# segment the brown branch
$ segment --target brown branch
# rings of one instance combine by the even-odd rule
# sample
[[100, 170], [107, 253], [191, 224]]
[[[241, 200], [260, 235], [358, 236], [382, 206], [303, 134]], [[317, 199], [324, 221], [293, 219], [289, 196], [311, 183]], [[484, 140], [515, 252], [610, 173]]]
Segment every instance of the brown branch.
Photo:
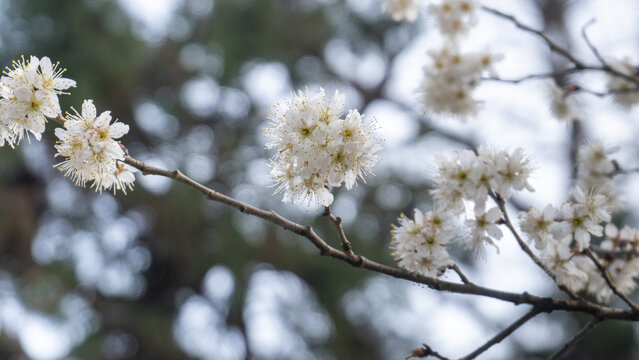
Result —
[[[518, 84], [525, 81], [531, 80], [548, 79], [557, 77], [579, 71], [577, 68], [572, 68], [567, 70], [554, 73], [546, 73], [532, 74], [518, 78], [485, 77], [480, 80], [485, 81], [492, 81], [511, 84]], [[621, 89], [611, 89], [607, 91], [598, 91], [574, 84], [575, 88], [572, 92], [578, 92], [587, 94], [602, 98], [616, 94], [623, 94], [639, 92], [639, 88]]]
[[563, 354], [578, 342], [586, 335], [597, 325], [599, 324], [600, 320], [596, 318], [594, 318], [590, 321], [583, 327], [567, 342], [556, 352], [550, 356], [547, 360], [556, 360], [560, 358]]
[[150, 166], [129, 156], [125, 156], [125, 163], [137, 168], [145, 175], [156, 175], [163, 176], [188, 185], [204, 195], [207, 199], [225, 204], [247, 214], [261, 218], [306, 238], [320, 251], [320, 255], [327, 256], [340, 260], [356, 267], [425, 285], [435, 290], [488, 297], [516, 304], [529, 304], [535, 306], [540, 312], [565, 311], [586, 313], [602, 319], [615, 319], [633, 321], [639, 321], [639, 312], [619, 309], [599, 305], [580, 299], [562, 300], [532, 295], [526, 292], [520, 294], [502, 291], [479, 286], [471, 283], [467, 284], [456, 283], [412, 273], [402, 269], [381, 264], [361, 256], [359, 261], [353, 260], [343, 252], [330, 246], [314, 232], [310, 226], [304, 226], [285, 218], [273, 211], [266, 211], [242, 202], [227, 196], [196, 182], [177, 170], [170, 171]]
[[532, 28], [532, 27], [521, 22], [515, 17], [490, 7], [482, 6], [482, 10], [510, 21], [517, 27], [525, 31], [536, 35], [542, 39], [549, 46], [551, 50], [562, 56], [575, 65], [576, 68], [581, 69], [589, 68], [587, 65], [575, 57], [566, 49], [562, 47], [555, 42], [546, 34], [543, 31]]
[[482, 78], [482, 81], [492, 81], [509, 83], [514, 84], [518, 84], [530, 80], [534, 80], [555, 78], [564, 76], [582, 70], [576, 67], [572, 67], [561, 71], [544, 73], [531, 74], [517, 78], [512, 78], [490, 77], [486, 77]]
[[604, 265], [597, 259], [590, 248], [585, 248], [584, 252], [594, 263], [600, 272], [602, 276], [611, 290], [620, 298], [635, 312], [639, 312], [639, 307], [616, 287], [608, 271]]
[[331, 211], [330, 206], [326, 206], [323, 215], [329, 218], [335, 227], [339, 237], [342, 250], [352, 261], [357, 262], [361, 262], [361, 256], [357, 255], [353, 252], [351, 243], [350, 243], [345, 234], [342, 224], [342, 219], [333, 215]]
[[575, 300], [580, 299], [574, 292], [565, 286], [558, 283], [556, 277], [541, 260], [533, 252], [526, 244], [519, 234], [510, 220], [505, 204], [504, 199], [500, 196], [492, 191], [488, 193], [496, 202], [503, 215], [504, 225], [506, 225], [515, 238], [521, 248], [535, 263], [539, 267], [553, 279], [558, 288], [565, 292], [571, 299]]
[[591, 245], [590, 248], [593, 252], [601, 256], [609, 258], [624, 258], [635, 257], [639, 256], [639, 251], [635, 249], [630, 248], [625, 250], [623, 249], [604, 249], [599, 246]]
[[463, 284], [473, 284], [460, 269], [457, 264], [454, 264], [449, 266], [449, 268], [455, 272], [459, 277]]
[[530, 26], [523, 23], [514, 16], [500, 11], [496, 9], [486, 6], [481, 6], [482, 10], [509, 21], [519, 28], [525, 31], [535, 35], [542, 39], [549, 47], [553, 51], [566, 59], [573, 64], [576, 69], [575, 71], [596, 71], [605, 72], [616, 76], [633, 83], [639, 86], [639, 78], [631, 76], [620, 71], [605, 63], [599, 66], [589, 65], [578, 59], [567, 50], [559, 45], [546, 34], [543, 31], [535, 29]]
[[494, 345], [502, 341], [520, 327], [540, 313], [540, 312], [537, 308], [533, 308], [527, 313], [518, 319], [509, 326], [497, 334], [483, 345], [471, 353], [464, 357], [459, 360], [470, 360], [475, 358], [487, 350]]
[[594, 24], [595, 23], [595, 19], [594, 18], [590, 20], [582, 27], [581, 32], [582, 37], [589, 48], [593, 54], [602, 65], [607, 66], [609, 66], [608, 65], [603, 57], [599, 51], [594, 45], [589, 38], [586, 32], [587, 28]]

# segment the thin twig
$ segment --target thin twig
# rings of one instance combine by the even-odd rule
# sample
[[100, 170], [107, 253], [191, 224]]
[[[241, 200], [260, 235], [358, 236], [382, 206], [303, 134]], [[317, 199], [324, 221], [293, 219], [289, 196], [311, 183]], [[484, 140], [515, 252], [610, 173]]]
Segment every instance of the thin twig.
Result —
[[584, 252], [594, 263], [600, 272], [602, 276], [611, 290], [629, 306], [634, 312], [639, 312], [639, 306], [638, 306], [624, 294], [620, 291], [614, 283], [608, 271], [604, 265], [597, 259], [590, 248], [585, 248]]
[[424, 358], [430, 356], [434, 357], [441, 360], [451, 360], [451, 359], [440, 354], [427, 344], [422, 344], [422, 347], [415, 349], [412, 351], [411, 355], [408, 356], [404, 359], [407, 360], [413, 358]]
[[571, 299], [575, 300], [580, 299], [574, 292], [565, 286], [558, 283], [555, 276], [541, 260], [533, 252], [526, 244], [519, 234], [510, 220], [503, 198], [490, 190], [489, 194], [496, 202], [503, 215], [504, 224], [506, 225], [515, 238], [521, 248], [535, 263], [538, 266], [553, 279], [558, 288], [565, 292]]
[[320, 255], [327, 256], [340, 260], [356, 267], [425, 285], [435, 290], [488, 297], [516, 304], [529, 304], [544, 312], [558, 311], [579, 312], [596, 316], [601, 319], [615, 319], [633, 321], [639, 321], [639, 313], [632, 311], [613, 308], [595, 304], [583, 299], [563, 300], [537, 296], [526, 293], [514, 293], [497, 290], [472, 284], [463, 284], [446, 281], [413, 273], [400, 268], [384, 265], [368, 259], [362, 256], [360, 261], [354, 261], [343, 252], [330, 246], [314, 232], [311, 227], [302, 225], [285, 218], [273, 211], [263, 210], [232, 198], [207, 187], [191, 179], [178, 170], [171, 171], [150, 166], [127, 155], [124, 162], [138, 169], [145, 175], [154, 175], [163, 176], [185, 184], [205, 195], [207, 199], [225, 204], [249, 215], [256, 216], [304, 237], [310, 241], [319, 251]]
[[491, 7], [482, 6], [482, 10], [497, 16], [508, 20], [514, 24], [517, 27], [523, 30], [534, 34], [544, 40], [551, 50], [562, 56], [575, 65], [577, 68], [582, 69], [588, 67], [587, 65], [575, 57], [566, 49], [562, 47], [555, 42], [546, 34], [543, 31], [532, 28], [532, 27], [521, 22], [515, 17], [513, 15], [507, 14]]
[[598, 66], [587, 64], [578, 59], [567, 50], [556, 43], [546, 34], [543, 31], [535, 29], [530, 26], [523, 23], [514, 16], [500, 11], [496, 9], [486, 6], [482, 6], [482, 10], [507, 20], [514, 24], [517, 27], [525, 31], [540, 37], [549, 47], [553, 51], [566, 59], [574, 65], [577, 71], [596, 71], [605, 72], [616, 76], [633, 83], [639, 86], [639, 78], [626, 74], [618, 70], [606, 63]]
[[473, 284], [461, 270], [456, 263], [448, 267], [455, 272], [459, 277], [461, 281], [465, 284]]
[[639, 257], [639, 250], [633, 249], [632, 248], [624, 249], [616, 248], [618, 249], [604, 249], [599, 246], [591, 245], [590, 248], [593, 252], [601, 256], [611, 258], [620, 258]]
[[502, 341], [520, 327], [540, 313], [539, 309], [533, 308], [528, 312], [514, 322], [509, 326], [497, 334], [483, 345], [478, 348], [474, 351], [466, 356], [459, 360], [470, 360], [475, 358], [487, 350], [494, 345]]
[[602, 65], [606, 66], [608, 65], [603, 57], [599, 51], [593, 44], [589, 38], [586, 32], [587, 28], [595, 23], [595, 19], [594, 18], [590, 20], [582, 27], [581, 33], [582, 37], [589, 48], [594, 55], [600, 62]]
[[346, 255], [354, 261], [361, 261], [361, 257], [353, 252], [351, 243], [350, 243], [345, 234], [342, 224], [342, 219], [333, 215], [331, 211], [330, 206], [326, 206], [323, 215], [329, 218], [334, 225], [338, 233], [342, 250]]
[[596, 318], [593, 318], [583, 327], [567, 342], [556, 352], [550, 356], [547, 360], [556, 360], [560, 358], [563, 354], [578, 342], [586, 335], [597, 325], [599, 324], [600, 320]]
[[516, 84], [530, 80], [534, 80], [554, 78], [560, 77], [582, 70], [576, 67], [571, 67], [564, 70], [555, 72], [541, 73], [531, 74], [517, 78], [513, 78], [489, 77], [482, 78], [482, 81], [492, 81], [509, 83]]
[[[562, 76], [570, 73], [579, 71], [579, 69], [573, 68], [567, 70], [554, 73], [545, 73], [533, 74], [517, 78], [486, 77], [482, 77], [482, 81], [491, 81], [512, 84], [518, 84], [525, 81], [532, 80], [548, 79]], [[617, 94], [623, 94], [639, 92], [639, 88], [610, 89], [606, 91], [597, 91], [575, 84], [573, 92], [579, 92], [595, 96], [601, 98]]]

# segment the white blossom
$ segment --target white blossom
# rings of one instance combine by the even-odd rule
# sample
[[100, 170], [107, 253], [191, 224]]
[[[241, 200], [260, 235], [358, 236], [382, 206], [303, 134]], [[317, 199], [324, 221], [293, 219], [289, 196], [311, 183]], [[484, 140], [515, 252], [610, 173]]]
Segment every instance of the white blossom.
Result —
[[[633, 106], [639, 102], [639, 92], [633, 90], [637, 90], [637, 85], [622, 77], [606, 72], [608, 82], [607, 86], [609, 92], [613, 93], [613, 98], [616, 103], [628, 108]], [[636, 77], [637, 73], [637, 68], [627, 59], [609, 59], [608, 64], [615, 70], [630, 77]]]
[[419, 14], [420, 8], [424, 0], [382, 0], [382, 7], [383, 11], [389, 13], [394, 21], [406, 21], [411, 22], [416, 20]]
[[493, 64], [499, 58], [487, 51], [467, 53], [462, 53], [454, 43], [448, 43], [437, 51], [430, 51], [431, 63], [424, 67], [424, 77], [418, 91], [420, 95], [425, 110], [433, 113], [458, 116], [463, 119], [475, 115], [479, 108], [479, 101], [473, 97], [473, 91], [480, 84], [482, 74], [493, 71]]
[[607, 196], [599, 193], [595, 190], [585, 191], [580, 186], [576, 186], [573, 190], [573, 196], [576, 202], [586, 208], [588, 215], [593, 223], [609, 222], [611, 219], [611, 213], [610, 202]]
[[579, 106], [575, 96], [571, 93], [566, 91], [557, 85], [554, 81], [550, 81], [548, 85], [548, 91], [550, 99], [550, 109], [553, 115], [559, 120], [572, 121], [581, 117]]
[[570, 247], [572, 240], [571, 234], [561, 234], [563, 235], [554, 236], [547, 244], [542, 253], [541, 259], [546, 266], [553, 274], [558, 284], [566, 287], [573, 291], [578, 291], [584, 288], [588, 281], [588, 274], [578, 266], [579, 262], [575, 261], [580, 257], [575, 256]]
[[520, 191], [524, 189], [532, 192], [534, 190], [530, 183], [528, 183], [528, 179], [532, 171], [532, 168], [528, 159], [521, 148], [518, 148], [512, 153], [501, 152], [494, 157], [494, 165], [496, 172], [495, 177], [491, 180], [491, 184], [495, 191], [505, 198], [509, 198], [512, 190]]
[[495, 207], [487, 211], [481, 206], [476, 206], [474, 212], [475, 217], [466, 221], [465, 225], [470, 229], [470, 236], [466, 245], [468, 248], [473, 250], [478, 256], [483, 257], [486, 251], [486, 245], [491, 245], [497, 248], [496, 244], [494, 243], [493, 239], [501, 239], [503, 235], [497, 223], [501, 218], [501, 212], [499, 208]]
[[67, 79], [61, 77], [64, 70], [51, 65], [50, 59], [46, 57], [39, 59], [32, 55], [28, 60], [22, 59], [13, 63], [13, 69], [6, 70], [0, 81], [0, 111], [2, 112], [0, 134], [3, 138], [0, 145], [7, 141], [11, 146], [15, 141], [19, 142], [25, 135], [31, 134], [39, 141], [44, 130], [47, 118], [55, 118], [61, 113], [57, 95], [63, 94], [63, 91], [76, 84], [73, 80]]
[[272, 168], [271, 173], [277, 184], [276, 192], [284, 192], [283, 201], [292, 203], [303, 202], [318, 202], [325, 207], [333, 203], [333, 196], [327, 187], [331, 186], [338, 187], [344, 185], [348, 189], [355, 185], [358, 179], [369, 173], [378, 161], [376, 153], [381, 147], [375, 133], [374, 123], [370, 121], [365, 123], [357, 110], [350, 110], [345, 118], [341, 118], [345, 98], [337, 90], [332, 97], [327, 97], [322, 88], [319, 93], [312, 95], [307, 92], [299, 91], [290, 98], [274, 106], [269, 117], [271, 127], [267, 129], [267, 135], [271, 140], [266, 147], [278, 150], [270, 164]]
[[460, 35], [464, 35], [468, 33], [471, 27], [477, 23], [477, 11], [479, 4], [473, 0], [442, 0], [438, 3], [434, 3], [429, 6], [429, 14], [435, 18], [440, 32], [445, 36], [453, 38]]
[[639, 248], [639, 230], [630, 227], [626, 225], [620, 231], [616, 225], [612, 223], [607, 223], [604, 229], [605, 238], [599, 246], [604, 250], [635, 251]]
[[527, 212], [520, 212], [519, 214], [521, 230], [529, 235], [535, 242], [535, 247], [538, 249], [544, 249], [548, 242], [552, 240], [552, 235], [553, 225], [557, 223], [555, 221], [559, 210], [550, 204], [548, 204], [542, 211], [535, 206], [531, 206]]
[[528, 178], [532, 171], [529, 161], [524, 155], [520, 148], [511, 153], [504, 151], [495, 151], [481, 145], [477, 151], [478, 155], [469, 150], [454, 153], [450, 156], [437, 155], [437, 172], [433, 180], [436, 187], [431, 191], [437, 207], [449, 210], [457, 214], [461, 214], [465, 211], [464, 200], [473, 201], [476, 205], [481, 207], [485, 204], [489, 191], [494, 191], [504, 199], [510, 198], [513, 190], [517, 191], [525, 189], [533, 191], [532, 187], [528, 182]]
[[571, 226], [571, 230], [574, 235], [574, 238], [577, 243], [579, 250], [589, 247], [591, 238], [590, 234], [597, 236], [603, 236], [603, 227], [597, 223], [593, 221], [588, 210], [584, 205], [567, 202], [562, 204], [561, 209], [562, 219]]
[[76, 113], [67, 117], [63, 128], [57, 128], [55, 133], [59, 140], [55, 146], [57, 151], [56, 156], [61, 156], [66, 159], [54, 166], [68, 176], [79, 186], [85, 186], [88, 181], [92, 182], [91, 187], [100, 192], [105, 189], [121, 190], [125, 192], [127, 188], [131, 189], [134, 179], [132, 174], [133, 168], [117, 163], [123, 160], [125, 153], [119, 142], [115, 140], [128, 133], [129, 126], [118, 122], [111, 123], [112, 118], [108, 110], [97, 116], [96, 108], [91, 100], [85, 100], [82, 107], [82, 114]]
[[597, 140], [592, 140], [578, 148], [578, 152], [577, 156], [578, 164], [579, 177], [583, 178], [588, 177], [608, 177], [615, 169], [614, 161], [608, 157], [619, 150], [619, 146], [607, 146]]
[[450, 258], [446, 246], [454, 236], [454, 228], [447, 218], [446, 214], [431, 211], [424, 213], [415, 208], [414, 220], [409, 219], [402, 214], [398, 220], [400, 226], [394, 226], [391, 232], [392, 236], [391, 247], [394, 257], [398, 262], [399, 266], [408, 270], [425, 276], [436, 277], [442, 274], [444, 269], [454, 263]]
[[619, 209], [621, 205], [617, 195], [617, 187], [611, 176], [617, 168], [610, 156], [618, 150], [618, 146], [607, 146], [599, 141], [594, 140], [586, 143], [578, 148], [577, 157], [577, 179], [576, 184], [586, 191], [595, 192], [599, 195], [604, 196], [609, 210], [612, 211]]
[[[636, 279], [639, 275], [639, 258], [634, 257], [627, 260], [623, 259], [602, 260], [597, 257], [607, 270], [607, 272], [616, 288], [622, 293], [627, 295], [636, 288]], [[601, 274], [600, 270], [593, 265], [590, 269], [590, 277], [587, 290], [601, 302], [609, 302], [614, 294], [611, 288]]]

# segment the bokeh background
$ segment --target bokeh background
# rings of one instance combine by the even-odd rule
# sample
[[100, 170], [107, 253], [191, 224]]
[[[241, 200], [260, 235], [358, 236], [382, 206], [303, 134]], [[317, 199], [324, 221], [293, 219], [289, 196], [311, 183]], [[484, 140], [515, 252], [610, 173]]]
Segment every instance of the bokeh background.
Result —
[[[394, 23], [382, 12], [378, 0], [0, 0], [0, 63], [7, 65], [21, 55], [49, 56], [69, 69], [65, 75], [78, 81], [78, 87], [60, 100], [65, 110], [91, 97], [100, 111], [108, 110], [132, 128], [123, 141], [134, 158], [169, 169], [179, 168], [198, 181], [250, 204], [273, 209], [313, 228], [336, 246], [338, 237], [319, 209], [282, 204], [280, 196], [272, 194], [264, 132], [268, 107], [298, 88], [338, 90], [347, 94], [347, 108], [356, 108], [377, 122], [385, 142], [375, 174], [351, 191], [337, 188], [334, 212], [342, 218], [356, 252], [383, 263], [394, 264], [389, 252], [390, 228], [400, 214], [430, 207], [428, 191], [436, 153], [482, 144], [508, 148], [523, 147], [537, 166], [533, 184], [538, 191], [516, 197], [519, 205], [558, 203], [568, 197], [572, 174], [571, 145], [590, 138], [621, 145], [617, 158], [628, 167], [637, 166], [637, 112], [617, 107], [605, 98], [582, 96], [583, 121], [573, 126], [550, 118], [544, 82], [533, 81], [517, 85], [485, 83], [476, 94], [485, 102], [478, 118], [465, 122], [430, 115], [419, 104], [417, 91], [428, 50], [441, 41], [424, 13], [416, 23]], [[135, 190], [127, 195], [98, 194], [74, 186], [54, 169], [53, 122], [42, 142], [24, 142], [16, 149], [0, 148], [0, 359], [402, 359], [424, 342], [451, 358], [471, 351], [527, 310], [494, 300], [434, 292], [424, 287], [366, 272], [321, 256], [307, 241], [256, 219], [207, 201], [190, 189], [162, 178], [139, 176]], [[582, 25], [595, 16], [597, 23], [590, 28], [592, 40], [606, 56], [637, 56], [639, 4], [632, 1], [487, 1], [548, 33], [588, 61], [595, 62], [578, 35]], [[508, 23], [482, 13], [479, 24], [464, 43], [467, 49], [489, 48], [506, 56], [496, 69], [505, 78], [558, 69], [563, 65], [537, 38], [517, 31]], [[473, 281], [500, 289], [554, 295], [554, 288], [507, 236], [482, 260], [458, 249], [454, 256]], [[556, 313], [540, 316], [484, 355], [486, 359], [542, 359], [562, 344], [587, 319]], [[613, 322], [600, 326], [581, 342], [570, 356], [575, 359], [632, 359], [639, 358], [637, 326]], [[617, 220], [636, 225], [639, 195], [634, 174], [618, 178], [629, 207]], [[602, 89], [605, 78], [595, 73], [578, 78], [595, 89]]]

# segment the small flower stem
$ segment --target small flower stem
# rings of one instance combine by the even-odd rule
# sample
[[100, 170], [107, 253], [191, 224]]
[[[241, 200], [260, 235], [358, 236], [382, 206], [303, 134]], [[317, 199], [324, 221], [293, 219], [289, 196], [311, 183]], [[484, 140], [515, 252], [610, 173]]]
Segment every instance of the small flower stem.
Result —
[[463, 284], [473, 284], [460, 269], [457, 264], [454, 264], [448, 267], [455, 272], [459, 277]]
[[62, 126], [64, 126], [66, 119], [61, 115], [63, 114], [58, 114], [57, 117], [51, 118], [47, 118], [53, 121]]
[[608, 271], [604, 265], [598, 260], [590, 248], [585, 248], [584, 252], [593, 262], [596, 266], [600, 272], [602, 276], [611, 290], [629, 306], [634, 312], [639, 312], [639, 306], [638, 306], [624, 294], [620, 291], [614, 283]]
[[323, 216], [328, 217], [334, 225], [338, 234], [340, 241], [342, 251], [352, 260], [361, 263], [361, 257], [353, 252], [351, 243], [347, 238], [344, 231], [342, 224], [342, 220], [340, 217], [336, 217], [331, 211], [330, 206], [325, 206]]
[[576, 300], [581, 299], [574, 292], [563, 285], [558, 284], [556, 277], [525, 243], [515, 228], [510, 219], [506, 208], [504, 199], [500, 196], [491, 190], [489, 193], [490, 197], [496, 202], [503, 215], [504, 225], [508, 228], [515, 238], [521, 248], [533, 261], [538, 266], [547, 274], [551, 277], [560, 290], [564, 291], [571, 299]]

